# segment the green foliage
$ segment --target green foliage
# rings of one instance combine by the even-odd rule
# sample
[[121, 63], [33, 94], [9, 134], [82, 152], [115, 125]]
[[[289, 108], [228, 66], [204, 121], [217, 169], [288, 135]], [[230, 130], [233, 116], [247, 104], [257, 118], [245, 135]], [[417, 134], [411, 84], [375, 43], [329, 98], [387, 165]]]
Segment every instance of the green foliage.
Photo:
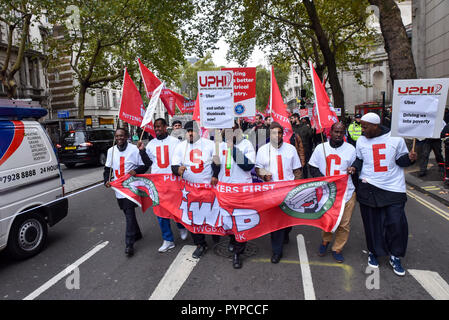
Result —
[[[265, 68], [262, 66], [257, 66], [256, 71], [256, 109], [259, 111], [264, 112], [269, 101], [271, 80], [270, 77], [270, 70]], [[286, 93], [284, 90], [284, 87], [288, 79], [289, 71], [290, 70], [289, 65], [274, 65], [274, 69], [276, 80], [281, 91], [281, 95], [285, 97]]]

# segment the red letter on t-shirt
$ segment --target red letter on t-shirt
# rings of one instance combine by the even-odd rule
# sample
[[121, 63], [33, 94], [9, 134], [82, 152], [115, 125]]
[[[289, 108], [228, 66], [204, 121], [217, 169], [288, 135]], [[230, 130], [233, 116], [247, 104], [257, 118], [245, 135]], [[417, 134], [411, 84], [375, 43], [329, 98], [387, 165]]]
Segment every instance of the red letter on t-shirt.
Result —
[[204, 168], [204, 164], [202, 160], [201, 159], [202, 154], [201, 150], [197, 149], [195, 149], [190, 152], [190, 161], [193, 163], [198, 164], [198, 166], [193, 166], [191, 167], [191, 171], [194, 173], [198, 173], [202, 172]]
[[282, 159], [281, 155], [277, 155], [277, 159], [278, 175], [278, 179], [280, 180], [284, 180], [283, 170], [283, 166]]
[[379, 151], [381, 149], [386, 149], [386, 145], [384, 144], [374, 144], [373, 146], [372, 144], [373, 152], [374, 172], [384, 172], [388, 171], [388, 167], [386, 166], [381, 166], [380, 163], [381, 160], [385, 160], [386, 159], [386, 155], [384, 154], [380, 154]]
[[157, 146], [156, 149], [156, 154], [158, 167], [162, 169], [163, 168], [167, 168], [169, 165], [169, 149], [168, 145], [164, 145], [164, 163], [162, 163], [161, 154], [161, 146]]
[[116, 179], [120, 178], [121, 177], [125, 174], [125, 157], [120, 157], [120, 162], [119, 171], [115, 170], [115, 175]]
[[339, 170], [335, 170], [332, 175], [332, 169], [331, 171], [332, 166], [332, 160], [334, 160], [335, 165], [341, 165], [341, 159], [338, 155], [334, 154], [330, 154], [332, 155], [327, 156], [326, 160], [327, 162], [327, 169], [326, 176], [336, 175], [340, 175], [340, 171]]

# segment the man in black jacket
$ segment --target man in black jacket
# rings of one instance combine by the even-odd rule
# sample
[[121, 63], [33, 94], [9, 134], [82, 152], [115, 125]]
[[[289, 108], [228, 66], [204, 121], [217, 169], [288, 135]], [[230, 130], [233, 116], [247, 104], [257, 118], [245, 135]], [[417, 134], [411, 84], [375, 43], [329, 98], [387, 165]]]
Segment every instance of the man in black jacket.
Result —
[[[106, 163], [104, 169], [104, 183], [107, 188], [110, 188], [110, 181], [114, 180], [128, 173], [132, 176], [145, 173], [151, 165], [151, 161], [146, 152], [145, 147], [140, 140], [137, 147], [127, 142], [129, 135], [128, 131], [123, 128], [118, 128], [115, 133], [116, 145], [112, 147], [108, 150]], [[126, 242], [125, 254], [130, 258], [134, 253], [134, 245], [135, 241], [140, 240], [142, 236], [135, 214], [135, 209], [137, 205], [116, 191], [116, 196], [120, 209], [124, 212], [126, 219], [126, 227], [125, 244]]]
[[377, 269], [379, 265], [377, 257], [390, 255], [390, 264], [393, 268], [394, 273], [403, 277], [406, 273], [401, 264], [400, 257], [405, 256], [408, 238], [408, 226], [404, 208], [407, 199], [404, 172], [403, 168], [411, 165], [417, 160], [417, 154], [413, 151], [409, 152], [402, 137], [391, 137], [389, 129], [380, 125], [380, 117], [374, 113], [368, 113], [361, 118], [362, 131], [363, 135], [357, 140], [356, 149], [356, 160], [348, 170], [349, 174], [360, 173], [358, 185], [356, 191], [364, 226], [367, 245], [369, 252], [368, 265]]

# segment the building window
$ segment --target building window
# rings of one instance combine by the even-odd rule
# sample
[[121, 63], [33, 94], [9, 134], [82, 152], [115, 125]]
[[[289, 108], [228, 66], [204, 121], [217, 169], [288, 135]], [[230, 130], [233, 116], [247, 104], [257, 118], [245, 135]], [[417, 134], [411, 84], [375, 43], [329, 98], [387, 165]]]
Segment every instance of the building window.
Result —
[[299, 84], [299, 80], [298, 77], [295, 77], [295, 84]]
[[115, 92], [112, 93], [113, 104], [113, 108], [116, 109], [118, 108], [117, 95], [117, 93]]
[[102, 91], [102, 104], [103, 108], [104, 108], [108, 109], [110, 105], [109, 102], [109, 100], [108, 91]]

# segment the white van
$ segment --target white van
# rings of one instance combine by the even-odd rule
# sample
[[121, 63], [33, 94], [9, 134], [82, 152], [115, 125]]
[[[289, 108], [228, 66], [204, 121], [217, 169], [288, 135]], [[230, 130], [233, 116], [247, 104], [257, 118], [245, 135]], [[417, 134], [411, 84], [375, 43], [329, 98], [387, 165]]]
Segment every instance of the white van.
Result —
[[4, 106], [0, 105], [0, 250], [6, 249], [13, 258], [24, 259], [32, 256], [41, 251], [45, 244], [47, 236], [48, 226], [53, 226], [67, 215], [68, 207], [68, 201], [64, 196], [63, 182], [59, 164], [52, 144], [46, 132], [39, 122], [21, 119], [40, 118], [48, 112], [41, 108], [33, 108]]

